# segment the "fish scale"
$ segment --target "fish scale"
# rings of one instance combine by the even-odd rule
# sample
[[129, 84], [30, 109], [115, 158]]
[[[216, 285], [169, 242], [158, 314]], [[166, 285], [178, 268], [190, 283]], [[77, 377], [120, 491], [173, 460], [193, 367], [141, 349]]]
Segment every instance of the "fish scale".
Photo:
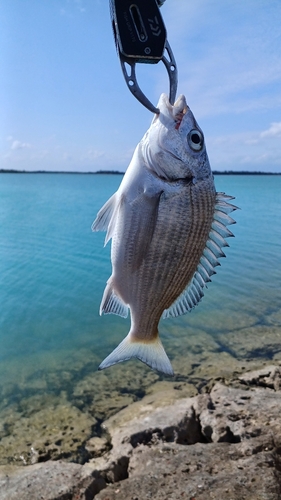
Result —
[[[195, 220], [198, 220], [197, 214], [194, 213], [192, 217], [192, 225], [188, 234], [188, 239], [186, 239], [186, 235], [183, 233], [183, 238], [185, 245], [183, 253], [183, 258], [182, 267], [175, 274], [174, 280], [178, 285], [175, 291], [177, 297], [183, 290], [192, 277], [196, 269], [198, 261], [198, 257], [202, 252], [201, 247], [197, 248], [197, 252], [194, 251], [194, 247], [201, 243], [202, 248], [202, 241], [204, 241], [209, 233], [209, 223], [206, 232], [206, 225], [204, 222], [203, 227], [197, 224]], [[199, 213], [205, 213], [201, 211], [199, 207]], [[170, 304], [165, 307], [165, 310], [168, 306], [172, 304]], [[192, 259], [190, 258], [192, 255]]]
[[[166, 309], [169, 305], [171, 292], [171, 286], [174, 281], [177, 285], [182, 275], [182, 271], [176, 273], [173, 268], [173, 257], [178, 247], [181, 248], [181, 239], [186, 240], [185, 234], [186, 232], [184, 226], [181, 224], [173, 228], [168, 219], [164, 221], [159, 221], [159, 228], [155, 230], [154, 245], [152, 241], [152, 247], [148, 256], [147, 261], [142, 267], [147, 276], [152, 276], [152, 280], [148, 289], [152, 302], [152, 307], [155, 310], [160, 309], [159, 319], [165, 307]], [[171, 239], [174, 238], [174, 244], [171, 246]], [[173, 287], [173, 294], [179, 295], [177, 291], [175, 292]], [[166, 227], [171, 228], [171, 231], [165, 230]], [[161, 237], [161, 245], [159, 249], [159, 240]], [[175, 260], [177, 261], [182, 258], [182, 255]], [[177, 239], [177, 243], [175, 245], [175, 238]], [[181, 210], [181, 212], [185, 212], [185, 210]], [[157, 254], [157, 261], [155, 257]]]
[[176, 317], [193, 309], [203, 297], [205, 287], [215, 272], [214, 268], [219, 265], [219, 260], [224, 254], [221, 247], [227, 246], [225, 238], [233, 235], [226, 226], [235, 222], [228, 214], [237, 208], [229, 202], [233, 197], [215, 191], [214, 181], [207, 154], [203, 134], [183, 96], [179, 97], [174, 106], [170, 104], [167, 96], [163, 93], [158, 104], [160, 113], [155, 116], [150, 127], [138, 145], [118, 190], [100, 210], [92, 227], [94, 231], [107, 230], [106, 243], [112, 238], [111, 256], [112, 274], [107, 283], [100, 307], [100, 313], [113, 313], [126, 317], [130, 309], [131, 328], [128, 334], [115, 350], [102, 362], [99, 368], [103, 369], [132, 357], [136, 357], [154, 369], [172, 375], [173, 369], [159, 337], [158, 326], [160, 318]]

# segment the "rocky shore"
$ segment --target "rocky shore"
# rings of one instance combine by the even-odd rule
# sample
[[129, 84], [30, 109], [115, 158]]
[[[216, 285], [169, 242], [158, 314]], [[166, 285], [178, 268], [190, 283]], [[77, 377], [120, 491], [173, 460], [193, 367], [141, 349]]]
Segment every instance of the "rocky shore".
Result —
[[[151, 498], [158, 500], [210, 500], [281, 500], [281, 364], [278, 360], [274, 365], [266, 365], [259, 369], [210, 380], [194, 395], [194, 386], [185, 382], [156, 380], [144, 397], [130, 404], [103, 422], [100, 434], [87, 440], [85, 448], [90, 458], [82, 464], [58, 460], [39, 461], [27, 466], [6, 465], [0, 466], [0, 500], [130, 500], [143, 500]], [[75, 418], [83, 420], [83, 412]]]

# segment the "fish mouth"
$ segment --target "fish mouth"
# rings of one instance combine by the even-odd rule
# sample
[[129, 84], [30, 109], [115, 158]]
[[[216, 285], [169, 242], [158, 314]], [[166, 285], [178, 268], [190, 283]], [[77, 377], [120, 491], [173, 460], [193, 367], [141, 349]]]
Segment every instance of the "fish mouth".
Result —
[[152, 123], [153, 124], [158, 121], [160, 115], [162, 114], [162, 116], [169, 120], [173, 120], [176, 130], [180, 127], [183, 117], [191, 110], [187, 104], [185, 96], [181, 94], [173, 105], [171, 104], [167, 95], [163, 93], [160, 97], [158, 104], [158, 108], [160, 109], [160, 114], [155, 114], [153, 118]]
[[189, 108], [186, 102], [185, 96], [184, 95], [180, 95], [176, 101], [172, 108], [172, 114], [173, 118], [176, 123], [175, 127], [177, 131], [178, 130], [181, 124], [183, 118], [186, 113], [188, 112]]

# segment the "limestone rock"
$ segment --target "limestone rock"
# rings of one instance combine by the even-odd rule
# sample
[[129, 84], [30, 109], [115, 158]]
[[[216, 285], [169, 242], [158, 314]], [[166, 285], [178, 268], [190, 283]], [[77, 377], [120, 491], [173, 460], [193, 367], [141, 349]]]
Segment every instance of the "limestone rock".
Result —
[[281, 368], [278, 366], [271, 365], [273, 366], [266, 366], [265, 368], [249, 372], [244, 373], [243, 375], [239, 376], [239, 380], [247, 385], [254, 385], [271, 388], [275, 390], [280, 390], [281, 386]]
[[[145, 500], [151, 498], [155, 500], [281, 500], [281, 431], [280, 366], [269, 366], [234, 378], [228, 385], [219, 382], [215, 383], [209, 393], [204, 393], [191, 397], [177, 398], [175, 384], [158, 381], [158, 392], [153, 392], [108, 419], [104, 424], [107, 435], [88, 440], [89, 453], [98, 455], [106, 448], [106, 453], [90, 460], [83, 465], [52, 461], [25, 467], [0, 467], [0, 500], [116, 500]], [[183, 383], [183, 395], [195, 389]]]
[[60, 461], [50, 461], [46, 463], [41, 463], [25, 467], [18, 467], [4, 466], [0, 467], [0, 500], [65, 500], [77, 498], [85, 498], [88, 493], [91, 499], [99, 491], [106, 486], [104, 479], [97, 473], [91, 470], [85, 475], [85, 470], [80, 464], [67, 463]]
[[203, 435], [207, 438], [209, 442], [225, 442], [236, 443], [264, 434], [275, 431], [280, 433], [281, 429], [279, 418], [281, 407], [281, 403], [275, 392], [271, 390], [259, 388], [252, 388], [248, 391], [225, 386], [217, 382], [210, 394], [210, 407], [203, 409], [200, 413], [200, 421]]
[[[281, 484], [280, 466], [281, 460], [281, 427], [280, 418], [281, 404], [280, 395], [268, 388], [254, 387], [249, 390], [243, 386], [239, 389], [216, 383], [211, 393], [176, 401], [173, 405], [149, 410], [144, 406], [144, 413], [134, 417], [130, 423], [126, 422], [118, 427], [111, 420], [107, 423], [111, 433], [113, 448], [107, 459], [109, 464], [111, 459], [118, 460], [118, 456], [125, 452], [129, 458], [128, 479], [111, 485], [97, 495], [95, 500], [142, 500], [147, 498], [176, 500], [196, 498], [204, 500], [210, 499], [249, 500], [280, 500]], [[273, 373], [278, 373], [279, 367], [271, 367], [245, 375], [247, 380], [256, 380]]]
[[144, 500], [148, 499], [161, 500], [196, 500], [279, 500], [280, 485], [276, 477], [275, 463], [272, 457], [271, 451], [264, 451], [257, 454], [244, 455], [241, 444], [218, 443], [208, 444], [197, 443], [193, 445], [185, 447], [175, 443], [160, 444], [150, 448], [143, 445], [138, 448], [130, 461], [129, 478], [119, 483], [108, 486], [96, 496], [94, 500]]
[[107, 451], [109, 447], [109, 443], [107, 438], [105, 437], [91, 437], [86, 443], [85, 447], [87, 451], [92, 455], [90, 456], [100, 456]]

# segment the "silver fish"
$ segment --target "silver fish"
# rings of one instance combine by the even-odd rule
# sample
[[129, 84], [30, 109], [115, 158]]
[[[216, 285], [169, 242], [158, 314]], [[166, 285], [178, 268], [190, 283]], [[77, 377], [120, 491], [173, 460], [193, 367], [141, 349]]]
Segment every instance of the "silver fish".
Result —
[[129, 307], [131, 316], [131, 327], [127, 336], [119, 345], [101, 364], [100, 370], [135, 356], [152, 368], [173, 376], [173, 369], [158, 335], [158, 325], [160, 318], [176, 317], [190, 311], [202, 299], [204, 289], [219, 262], [218, 258], [225, 256], [221, 248], [228, 245], [224, 238], [234, 235], [226, 226], [235, 222], [228, 214], [237, 208], [228, 201], [234, 198], [221, 193], [216, 193], [214, 182], [206, 150], [203, 133], [186, 103], [185, 97], [181, 95], [173, 106], [169, 102], [168, 97], [162, 93], [158, 105], [160, 113], [154, 116], [150, 127], [136, 148], [130, 164], [117, 191], [100, 210], [92, 226], [93, 231], [107, 231], [105, 245], [112, 238], [111, 254], [112, 274], [107, 283], [100, 306], [100, 314], [113, 313], [127, 318]]

